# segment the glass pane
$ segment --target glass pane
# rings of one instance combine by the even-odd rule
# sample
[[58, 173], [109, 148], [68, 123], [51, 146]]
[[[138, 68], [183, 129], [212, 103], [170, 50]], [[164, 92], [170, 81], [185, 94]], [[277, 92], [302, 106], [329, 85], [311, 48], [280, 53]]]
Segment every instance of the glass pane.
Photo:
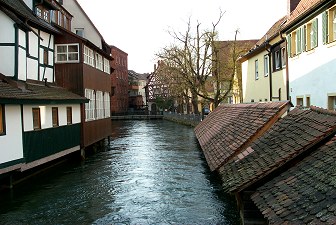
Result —
[[67, 61], [67, 55], [65, 54], [57, 54], [57, 61]]
[[67, 46], [57, 46], [57, 53], [66, 53], [67, 51]]
[[71, 53], [78, 52], [78, 45], [69, 45], [68, 48], [68, 52]]
[[68, 60], [71, 61], [77, 61], [78, 59], [78, 54], [76, 53], [72, 53], [68, 55]]

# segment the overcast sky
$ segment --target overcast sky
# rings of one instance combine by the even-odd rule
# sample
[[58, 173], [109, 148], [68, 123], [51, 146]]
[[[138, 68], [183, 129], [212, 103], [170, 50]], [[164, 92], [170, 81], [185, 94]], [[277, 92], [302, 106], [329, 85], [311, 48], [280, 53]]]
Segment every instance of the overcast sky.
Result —
[[247, 39], [260, 39], [277, 20], [286, 15], [287, 0], [176, 0], [81, 0], [77, 0], [104, 38], [107, 43], [115, 46], [127, 53], [128, 53], [128, 69], [133, 70], [139, 73], [148, 73], [153, 72], [156, 61], [155, 54], [165, 46], [172, 42], [172, 37], [168, 34], [168, 30], [173, 30], [183, 32], [186, 30], [188, 18], [191, 17], [191, 22], [195, 25], [197, 21], [201, 22], [203, 28], [211, 27], [211, 23], [218, 20], [220, 8], [225, 13], [218, 27], [220, 40], [233, 40], [235, 29], [239, 29], [238, 39], [242, 40]]

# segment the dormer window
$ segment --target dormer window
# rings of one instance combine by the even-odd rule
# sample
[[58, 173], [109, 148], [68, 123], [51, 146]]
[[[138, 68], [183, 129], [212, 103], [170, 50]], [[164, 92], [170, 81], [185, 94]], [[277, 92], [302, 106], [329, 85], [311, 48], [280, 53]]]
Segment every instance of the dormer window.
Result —
[[43, 13], [43, 19], [48, 22], [49, 22], [49, 11], [46, 11], [46, 9]]
[[40, 8], [36, 7], [36, 15], [41, 18], [42, 16], [42, 10]]
[[80, 36], [83, 37], [84, 37], [84, 28], [75, 28], [75, 33]]

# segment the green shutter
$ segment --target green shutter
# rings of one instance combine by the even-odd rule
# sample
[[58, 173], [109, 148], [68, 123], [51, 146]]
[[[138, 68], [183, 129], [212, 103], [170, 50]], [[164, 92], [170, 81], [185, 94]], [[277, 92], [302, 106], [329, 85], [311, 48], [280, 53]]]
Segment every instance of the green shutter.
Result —
[[301, 32], [302, 34], [301, 30], [302, 31], [301, 27], [297, 29], [296, 32], [296, 53], [299, 54], [302, 52], [301, 47], [302, 49], [302, 44], [301, 39], [302, 35]]
[[317, 34], [318, 30], [318, 22], [317, 18], [313, 20], [312, 27], [313, 32], [312, 43], [312, 48], [313, 48], [317, 47], [318, 43], [318, 35], [317, 37], [318, 33]]
[[288, 56], [290, 59], [291, 55], [291, 34], [288, 34], [287, 37], [287, 50]]
[[327, 11], [326, 11], [322, 13], [322, 30], [323, 40], [323, 44], [327, 44], [328, 42], [328, 15]]
[[305, 52], [307, 50], [306, 45], [306, 26], [305, 24], [302, 28], [302, 52]]

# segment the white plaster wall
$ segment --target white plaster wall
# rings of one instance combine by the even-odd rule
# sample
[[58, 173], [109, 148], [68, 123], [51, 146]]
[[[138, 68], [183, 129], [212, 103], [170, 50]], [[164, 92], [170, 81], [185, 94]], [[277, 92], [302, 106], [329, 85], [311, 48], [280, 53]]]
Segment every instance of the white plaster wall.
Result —
[[6, 131], [6, 135], [0, 136], [0, 164], [23, 158], [22, 130], [21, 110], [19, 105], [5, 105], [5, 111]]
[[0, 12], [0, 22], [1, 20], [0, 27], [0, 43], [15, 43], [15, 35], [14, 22], [5, 14], [1, 11]]
[[[38, 41], [38, 37], [33, 32], [29, 32], [29, 52], [30, 56], [35, 57], [37, 58], [38, 56], [38, 48], [39, 50]], [[35, 29], [33, 30], [37, 33], [38, 31]]]
[[[50, 34], [42, 31], [40, 31], [40, 37], [43, 39], [40, 39], [40, 45], [46, 47], [48, 47], [49, 44]], [[50, 45], [52, 49], [53, 47], [52, 42], [50, 39]]]
[[[101, 38], [99, 34], [95, 29], [93, 25], [90, 22], [88, 18], [84, 15], [85, 13], [80, 8], [75, 1], [71, 0], [64, 0], [63, 5], [73, 16], [71, 28], [73, 33], [75, 33], [75, 28], [84, 28], [84, 37], [93, 43], [98, 47], [101, 48]], [[100, 7], [102, 6], [98, 5], [96, 5]]]
[[33, 126], [32, 109], [35, 108], [40, 108], [41, 126], [42, 129], [51, 128], [52, 126], [52, 107], [58, 107], [59, 121], [59, 126], [62, 126], [67, 125], [66, 112], [66, 107], [72, 107], [72, 118], [73, 124], [78, 123], [80, 123], [80, 105], [78, 104], [66, 104], [62, 105], [45, 105], [41, 106], [35, 105], [24, 105], [23, 108], [24, 127], [24, 131], [33, 131]]
[[38, 61], [34, 59], [28, 58], [27, 59], [27, 79], [37, 80], [38, 76]]
[[19, 48], [18, 54], [19, 52], [18, 61], [18, 79], [21, 80], [25, 81], [26, 79], [26, 75], [27, 69], [26, 71], [27, 65], [27, 63], [26, 50], [25, 50], [21, 48]]
[[2, 73], [6, 75], [7, 76], [14, 76], [15, 57], [15, 48], [11, 46], [1, 46], [0, 49], [0, 73]]
[[32, 11], [33, 7], [33, 0], [24, 0], [25, 3]]
[[24, 47], [25, 49], [26, 45], [26, 33], [20, 29], [19, 30], [19, 46]]
[[304, 96], [304, 105], [306, 105], [306, 96], [310, 96], [310, 104], [324, 108], [328, 108], [328, 93], [335, 93], [336, 91], [336, 43], [332, 43], [327, 45], [323, 45], [322, 40], [322, 18], [320, 14], [318, 17], [318, 47], [308, 52], [304, 52], [295, 57], [289, 59], [288, 63], [289, 65], [289, 79], [290, 83], [289, 86], [291, 99], [293, 104], [296, 105], [296, 96]]
[[47, 78], [47, 81], [50, 82], [54, 82], [53, 77], [53, 70], [52, 68], [48, 68], [40, 67], [40, 78], [42, 82], [43, 80], [43, 72], [44, 74], [44, 78]]
[[246, 99], [246, 93], [247, 83], [248, 67], [248, 60], [245, 61], [241, 63], [242, 79], [242, 86], [243, 102], [244, 102], [248, 101]]

